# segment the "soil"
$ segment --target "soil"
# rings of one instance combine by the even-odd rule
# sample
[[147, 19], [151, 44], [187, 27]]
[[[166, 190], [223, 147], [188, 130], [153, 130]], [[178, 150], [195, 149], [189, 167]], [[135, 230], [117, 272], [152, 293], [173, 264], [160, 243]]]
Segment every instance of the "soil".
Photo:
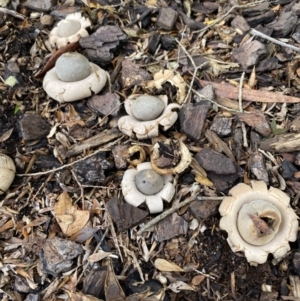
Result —
[[[300, 266], [299, 253], [300, 235], [289, 243], [290, 249], [284, 257], [277, 261], [270, 253], [266, 262], [255, 266], [249, 263], [243, 252], [234, 252], [227, 243], [228, 234], [220, 228], [221, 215], [218, 210], [223, 198], [231, 194], [230, 189], [241, 182], [250, 185], [252, 180], [264, 181], [268, 187], [275, 187], [288, 194], [293, 211], [299, 216], [299, 159], [300, 150], [299, 103], [300, 1], [215, 1], [107, 1], [103, 0], [77, 1], [10, 1], [0, 12], [0, 153], [11, 157], [16, 165], [16, 176], [8, 191], [0, 196], [0, 247], [1, 253], [0, 278], [1, 300], [107, 300], [111, 301], [124, 300], [179, 300], [300, 300]], [[58, 57], [71, 50], [80, 53], [105, 70], [110, 78], [103, 90], [86, 98], [69, 103], [59, 102], [47, 95], [43, 88], [43, 77], [54, 65]], [[163, 212], [153, 212], [142, 202], [138, 210], [125, 202], [122, 183], [125, 172], [144, 161], [151, 162], [154, 170], [173, 175], [174, 196], [170, 202], [164, 202]], [[134, 94], [147, 94], [167, 99], [175, 107], [169, 112], [179, 118], [170, 127], [156, 121], [158, 133], [152, 137], [148, 128], [145, 134], [132, 127], [126, 133], [117, 122], [129, 113], [123, 103]], [[62, 18], [76, 11], [92, 22], [87, 28], [89, 36], [73, 41], [58, 50], [48, 40], [51, 31]], [[159, 153], [155, 160], [152, 155], [158, 147]], [[268, 36], [256, 35], [253, 29]], [[185, 206], [179, 204], [187, 199]]]

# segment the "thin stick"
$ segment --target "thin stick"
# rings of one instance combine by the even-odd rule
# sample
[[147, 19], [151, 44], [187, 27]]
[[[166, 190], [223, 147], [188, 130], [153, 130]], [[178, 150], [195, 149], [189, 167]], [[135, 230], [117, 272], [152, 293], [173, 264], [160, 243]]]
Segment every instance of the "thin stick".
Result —
[[204, 32], [208, 29], [212, 27], [223, 20], [224, 19], [235, 9], [244, 8], [252, 7], [267, 1], [263, 0], [262, 1], [258, 1], [253, 3], [249, 3], [245, 5], [235, 5], [229, 9], [226, 13], [212, 23], [201, 29], [193, 32], [194, 33], [200, 33]]
[[[95, 254], [97, 252], [105, 238], [108, 233], [109, 229], [109, 227], [107, 227], [99, 242], [92, 253], [93, 254]], [[77, 286], [80, 281], [86, 270], [89, 265], [89, 262], [88, 262], [86, 263], [85, 263], [82, 271], [78, 278], [77, 283], [76, 281], [76, 285], [75, 287]]]
[[106, 147], [105, 148], [101, 148], [97, 150], [91, 154], [77, 160], [71, 163], [67, 164], [64, 165], [57, 168], [52, 169], [47, 171], [34, 173], [26, 174], [18, 174], [16, 175], [20, 177], [24, 177], [39, 176], [49, 174], [53, 172], [59, 171], [68, 167], [70, 167], [79, 162], [83, 161], [88, 158], [91, 157], [100, 152], [108, 151], [112, 149], [110, 148], [117, 143], [125, 137], [123, 136], [111, 143]]
[[245, 73], [245, 72], [243, 72], [240, 79], [239, 88], [239, 93], [238, 97], [239, 103], [239, 108], [240, 112], [243, 112], [242, 101], [243, 84]]
[[23, 20], [25, 20], [25, 16], [23, 16], [23, 15], [16, 12], [12, 10], [8, 10], [10, 9], [0, 7], [0, 12], [1, 12], [5, 14], [10, 15], [16, 18]]
[[[240, 112], [243, 112], [242, 102], [243, 84], [245, 73], [246, 72], [243, 72], [240, 79], [239, 88], [239, 93], [238, 97], [239, 107]], [[241, 127], [243, 135], [243, 145], [246, 149], [248, 147], [247, 136], [246, 128], [244, 122], [241, 122]]]
[[192, 80], [190, 82], [189, 89], [187, 94], [183, 102], [184, 104], [187, 101], [191, 93], [194, 82], [197, 74], [198, 70], [202, 68], [208, 64], [209, 64], [209, 62], [205, 62], [200, 65], [197, 67], [192, 57], [188, 52], [184, 46], [176, 39], [175, 40], [179, 45], [190, 60], [194, 68], [194, 72], [192, 78]]
[[[198, 90], [193, 89], [192, 90], [198, 97], [203, 98], [210, 101], [212, 103], [218, 107], [224, 109], [228, 111], [234, 112], [236, 113], [240, 111], [233, 109], [232, 109], [225, 106], [219, 104], [213, 100], [208, 98], [209, 97], [206, 97], [197, 91]], [[187, 84], [188, 88], [190, 85]]]
[[224, 197], [209, 197], [191, 196], [182, 202], [175, 205], [170, 208], [171, 209], [166, 210], [158, 216], [153, 219], [150, 221], [140, 229], [137, 233], [137, 235], [139, 235], [148, 229], [156, 224], [161, 220], [173, 213], [184, 206], [188, 205], [190, 203], [195, 200], [201, 201], [208, 200], [223, 200]]
[[270, 41], [274, 43], [275, 44], [280, 45], [280, 46], [289, 48], [297, 52], [300, 52], [300, 48], [297, 47], [280, 41], [265, 34], [256, 30], [257, 29], [251, 29], [250, 32], [250, 34], [258, 36]]
[[71, 171], [74, 178], [77, 183], [78, 187], [79, 185], [80, 190], [81, 194], [80, 192], [80, 196], [74, 203], [74, 204], [78, 204], [76, 203], [78, 202], [80, 198], [82, 202], [82, 210], [85, 210], [84, 193], [84, 189], [78, 178], [78, 177], [75, 171], [74, 170], [73, 168]]

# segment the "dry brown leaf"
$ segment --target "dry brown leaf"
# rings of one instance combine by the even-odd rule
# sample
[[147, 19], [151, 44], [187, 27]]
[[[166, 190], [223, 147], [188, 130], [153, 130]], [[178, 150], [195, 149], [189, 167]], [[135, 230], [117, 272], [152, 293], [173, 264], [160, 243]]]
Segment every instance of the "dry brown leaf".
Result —
[[27, 283], [31, 289], [35, 290], [36, 288], [37, 290], [38, 285], [35, 283], [34, 282], [31, 275], [28, 272], [21, 268], [17, 268], [16, 273], [21, 276], [25, 278]]
[[258, 216], [250, 214], [248, 214], [251, 219], [253, 222], [255, 226], [255, 227], [258, 231], [259, 236], [268, 235], [272, 233], [273, 231], [269, 226], [263, 219]]
[[256, 76], [255, 66], [254, 66], [251, 73], [248, 81], [248, 85], [250, 88], [254, 88], [255, 87], [257, 83]]
[[28, 272], [21, 268], [17, 268], [15, 272], [17, 272], [15, 273], [27, 279], [33, 280], [32, 277]]
[[12, 219], [10, 219], [10, 220], [5, 223], [5, 224], [0, 227], [0, 233], [1, 233], [7, 230], [8, 229], [12, 228], [14, 227], [14, 223]]
[[47, 216], [43, 216], [39, 218], [38, 218], [26, 225], [23, 227], [25, 228], [37, 226], [42, 224], [49, 220], [49, 217]]
[[80, 126], [84, 126], [85, 123], [84, 122], [79, 115], [75, 109], [73, 105], [69, 104], [68, 106], [69, 110], [68, 113], [66, 113], [64, 117], [65, 117], [66, 120], [62, 125], [70, 127], [75, 126], [73, 125], [79, 124]]
[[67, 288], [68, 290], [73, 292], [74, 291], [76, 290], [77, 280], [78, 282], [78, 276], [77, 274], [78, 270], [76, 269], [74, 273], [74, 274], [69, 277], [69, 280], [67, 284]]
[[195, 177], [195, 181], [202, 185], [212, 187], [215, 185], [206, 177], [201, 175], [202, 174], [196, 173]]
[[63, 54], [67, 52], [71, 52], [76, 50], [79, 46], [79, 42], [74, 42], [62, 47], [61, 48], [54, 52], [45, 65], [42, 70], [38, 72], [35, 76], [35, 78], [39, 78], [41, 77], [47, 72], [54, 67], [57, 59]]
[[85, 227], [68, 238], [72, 241], [73, 241], [77, 242], [82, 243], [86, 241], [93, 236], [93, 234], [97, 232], [98, 230], [98, 228], [93, 228]]
[[[271, 103], [275, 102], [286, 103], [300, 103], [300, 98], [281, 94], [280, 93], [263, 91], [259, 90], [254, 90], [244, 89], [243, 92], [243, 101], [262, 102]], [[219, 83], [206, 81], [202, 80], [198, 80], [201, 85], [204, 86], [210, 84], [214, 86], [216, 96], [224, 98], [234, 99], [238, 99], [239, 92], [238, 88], [225, 83]]]
[[191, 284], [195, 286], [198, 286], [201, 282], [205, 280], [206, 276], [204, 275], [197, 275], [193, 277], [191, 281]]
[[155, 268], [161, 271], [168, 272], [184, 272], [184, 271], [181, 267], [176, 264], [172, 262], [166, 261], [168, 260], [157, 258], [154, 263]]
[[13, 131], [13, 128], [3, 133], [0, 137], [0, 142], [3, 142], [7, 140], [11, 135]]
[[70, 292], [67, 292], [70, 301], [102, 301], [102, 300], [95, 297], [91, 295], [84, 295], [83, 293], [79, 292], [74, 293]]
[[172, 290], [173, 292], [178, 293], [182, 290], [187, 290], [196, 291], [195, 288], [194, 288], [186, 283], [182, 281], [177, 281], [173, 283], [168, 286], [168, 289]]
[[210, 64], [208, 70], [213, 73], [213, 75], [217, 77], [218, 76], [223, 73], [228, 71], [230, 68], [239, 67], [239, 64], [235, 63], [220, 62], [220, 63], [216, 61], [212, 60], [210, 60]]
[[107, 267], [107, 273], [105, 283], [105, 294], [106, 300], [113, 301], [123, 301], [127, 300], [125, 294], [116, 277], [110, 260], [106, 260], [105, 263]]
[[83, 210], [78, 210], [74, 205], [73, 207], [72, 202], [67, 192], [63, 192], [58, 198], [58, 202], [54, 205], [54, 211], [55, 217], [63, 233], [67, 236], [71, 236], [79, 231], [84, 228], [88, 221], [90, 216], [89, 211]]
[[58, 202], [55, 204], [54, 209], [54, 214], [56, 215], [60, 215], [69, 214], [73, 212], [72, 206], [72, 202], [67, 192], [63, 192], [58, 198]]
[[190, 164], [190, 167], [194, 169], [196, 173], [202, 175], [204, 177], [208, 176], [207, 175], [205, 171], [200, 165], [195, 158], [192, 158], [192, 160]]
[[236, 161], [232, 152], [225, 142], [219, 138], [219, 136], [214, 132], [210, 130], [206, 130], [205, 135], [205, 136], [208, 140], [212, 146], [214, 150], [215, 150], [221, 153], [225, 153], [234, 163]]
[[101, 250], [89, 256], [88, 261], [91, 262], [95, 262], [100, 261], [105, 258], [112, 254], [111, 252], [106, 252]]

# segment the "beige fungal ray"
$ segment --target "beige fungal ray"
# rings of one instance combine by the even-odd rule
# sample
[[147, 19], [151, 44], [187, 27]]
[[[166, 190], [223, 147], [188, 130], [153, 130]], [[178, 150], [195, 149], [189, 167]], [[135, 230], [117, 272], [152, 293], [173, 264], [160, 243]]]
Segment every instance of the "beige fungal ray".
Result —
[[15, 177], [16, 169], [15, 165], [12, 159], [6, 155], [0, 153], [0, 195], [6, 192], [9, 188], [13, 181]]

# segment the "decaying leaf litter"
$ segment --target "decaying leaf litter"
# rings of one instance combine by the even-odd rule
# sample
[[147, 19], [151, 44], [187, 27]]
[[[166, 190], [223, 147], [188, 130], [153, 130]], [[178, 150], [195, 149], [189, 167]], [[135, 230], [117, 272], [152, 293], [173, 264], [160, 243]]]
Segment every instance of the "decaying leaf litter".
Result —
[[[270, 254], [265, 263], [255, 266], [249, 265], [243, 252], [233, 253], [226, 240], [228, 234], [220, 228], [219, 207], [223, 199], [236, 184], [258, 180], [287, 194], [294, 212], [299, 216], [299, 92], [299, 29], [300, 1], [247, 2], [229, 1], [174, 2], [154, 1], [141, 2], [71, 1], [26, 1], [22, 4], [17, 1], [0, 1], [1, 96], [0, 109], [0, 152], [14, 159], [18, 173], [9, 189], [1, 197], [1, 299], [6, 300], [272, 300], [299, 300], [300, 255], [298, 239], [289, 244], [291, 249], [283, 259], [276, 261]], [[107, 73], [107, 83], [101, 92], [73, 103], [56, 102], [43, 91], [43, 77], [55, 64], [58, 58], [68, 51], [81, 53], [91, 62], [101, 67]], [[169, 183], [174, 189], [174, 196], [167, 203], [162, 195], [163, 208], [161, 213], [150, 214], [145, 203], [135, 208], [123, 200], [122, 185], [124, 172], [136, 168], [145, 161], [150, 162], [157, 173], [174, 175]], [[139, 94], [147, 94], [165, 99], [172, 106], [165, 118], [146, 126], [132, 119], [129, 98]], [[69, 40], [59, 49], [49, 43], [50, 33], [59, 21], [71, 14], [78, 14], [89, 22], [86, 35], [77, 41]], [[263, 234], [272, 231], [272, 219], [250, 215]], [[122, 131], [119, 120], [126, 117], [125, 124]]]

